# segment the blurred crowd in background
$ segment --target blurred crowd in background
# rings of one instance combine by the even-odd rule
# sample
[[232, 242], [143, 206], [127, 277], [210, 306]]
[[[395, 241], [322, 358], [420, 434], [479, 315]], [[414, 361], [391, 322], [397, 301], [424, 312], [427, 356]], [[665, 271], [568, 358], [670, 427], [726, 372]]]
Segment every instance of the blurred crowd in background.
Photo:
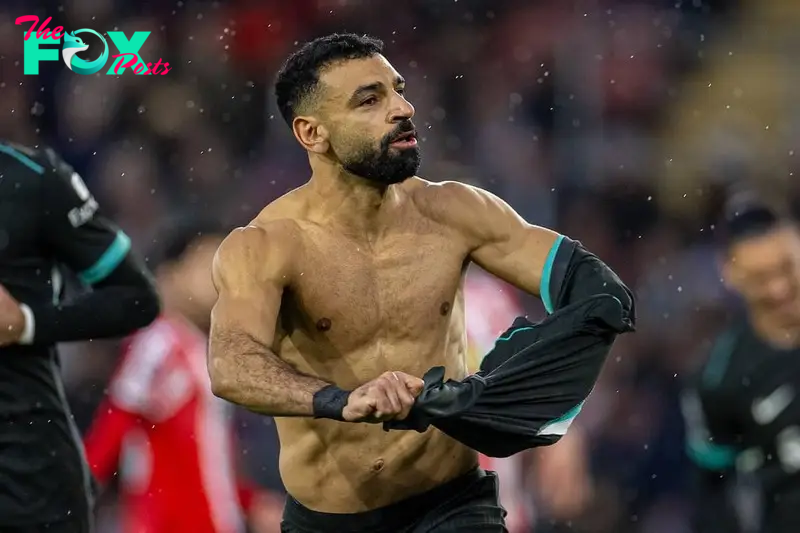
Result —
[[[0, 136], [21, 143], [53, 145], [82, 174], [104, 209], [132, 237], [135, 247], [146, 256], [166, 215], [181, 208], [212, 213], [228, 226], [244, 225], [266, 204], [308, 179], [307, 159], [276, 112], [270, 83], [284, 58], [302, 41], [333, 31], [368, 33], [386, 41], [386, 56], [408, 81], [407, 96], [415, 106], [423, 157], [421, 176], [433, 180], [457, 179], [485, 187], [508, 201], [528, 220], [576, 238], [609, 263], [638, 294], [639, 333], [620, 339], [599, 383], [578, 422], [587, 435], [586, 460], [595, 490], [579, 505], [558, 505], [546, 497], [548, 488], [531, 460], [526, 484], [543, 532], [557, 518], [569, 531], [593, 533], [680, 533], [688, 530], [687, 468], [677, 393], [684, 379], [703, 359], [711, 339], [735, 303], [724, 289], [715, 263], [714, 226], [727, 186], [743, 181], [786, 199], [799, 193], [794, 174], [800, 137], [800, 100], [795, 97], [800, 2], [789, 0], [402, 0], [295, 0], [177, 1], [66, 0], [62, 2], [2, 0], [0, 12]], [[167, 60], [173, 68], [166, 76], [81, 76], [67, 70], [61, 62], [42, 62], [40, 75], [22, 75], [22, 27], [13, 25], [16, 17], [28, 14], [53, 17], [52, 27], [152, 32], [140, 52], [145, 61]], [[74, 412], [82, 428], [88, 424], [118, 352], [116, 343], [92, 342], [63, 348], [64, 373]], [[245, 471], [263, 487], [280, 492], [276, 439], [270, 418], [237, 413]], [[101, 533], [113, 531], [113, 492], [103, 497]], [[542, 314], [539, 300], [523, 299], [532, 317]]]

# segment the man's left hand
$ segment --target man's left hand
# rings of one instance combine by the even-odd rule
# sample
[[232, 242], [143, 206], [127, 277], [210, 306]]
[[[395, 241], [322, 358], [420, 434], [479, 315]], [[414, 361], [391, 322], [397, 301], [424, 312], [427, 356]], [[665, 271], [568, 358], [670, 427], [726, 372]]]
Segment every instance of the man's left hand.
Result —
[[0, 284], [0, 347], [2, 347], [17, 343], [23, 334], [25, 327], [25, 316], [21, 310], [19, 302]]

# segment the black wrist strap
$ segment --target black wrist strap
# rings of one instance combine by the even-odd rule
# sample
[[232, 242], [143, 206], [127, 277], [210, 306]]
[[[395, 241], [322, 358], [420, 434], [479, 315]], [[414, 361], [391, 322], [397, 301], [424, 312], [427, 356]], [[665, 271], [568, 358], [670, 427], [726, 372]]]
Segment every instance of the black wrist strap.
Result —
[[315, 418], [332, 419], [330, 420], [344, 421], [343, 414], [343, 409], [347, 404], [350, 392], [341, 389], [334, 385], [328, 385], [315, 393], [313, 397], [313, 412]]

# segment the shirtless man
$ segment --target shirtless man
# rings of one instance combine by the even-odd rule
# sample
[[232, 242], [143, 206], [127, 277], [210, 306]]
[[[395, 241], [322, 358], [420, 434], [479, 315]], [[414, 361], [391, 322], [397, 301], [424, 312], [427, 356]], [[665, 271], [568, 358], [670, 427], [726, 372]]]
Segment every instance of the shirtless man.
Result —
[[448, 378], [461, 379], [467, 375], [463, 280], [471, 261], [526, 292], [539, 295], [559, 244], [567, 238], [525, 222], [505, 202], [485, 191], [456, 182], [433, 183], [415, 176], [420, 160], [412, 106], [405, 97], [405, 81], [382, 54], [382, 42], [355, 35], [330, 35], [308, 43], [288, 58], [275, 83], [278, 104], [295, 137], [308, 154], [312, 175], [308, 182], [268, 205], [250, 225], [230, 233], [216, 254], [213, 276], [220, 296], [212, 314], [209, 369], [214, 394], [257, 412], [275, 416], [281, 444], [280, 469], [289, 495], [282, 525], [283, 532], [505, 532], [504, 510], [499, 506], [496, 475], [479, 469], [477, 453], [433, 428], [423, 433], [383, 430], [380, 422], [405, 418], [424, 384], [419, 377], [436, 365], [446, 366]]

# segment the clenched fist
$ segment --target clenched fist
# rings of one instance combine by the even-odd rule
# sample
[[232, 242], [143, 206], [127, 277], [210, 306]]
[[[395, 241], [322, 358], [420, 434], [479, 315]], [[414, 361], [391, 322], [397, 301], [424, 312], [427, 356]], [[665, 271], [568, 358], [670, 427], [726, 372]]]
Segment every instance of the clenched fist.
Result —
[[397, 371], [390, 371], [352, 391], [342, 413], [343, 418], [349, 422], [379, 423], [390, 420], [401, 420], [407, 417], [417, 397], [422, 391], [424, 387], [423, 380], [405, 373]]
[[17, 343], [24, 331], [25, 327], [25, 317], [21, 309], [18, 301], [0, 284], [0, 347], [6, 346]]

